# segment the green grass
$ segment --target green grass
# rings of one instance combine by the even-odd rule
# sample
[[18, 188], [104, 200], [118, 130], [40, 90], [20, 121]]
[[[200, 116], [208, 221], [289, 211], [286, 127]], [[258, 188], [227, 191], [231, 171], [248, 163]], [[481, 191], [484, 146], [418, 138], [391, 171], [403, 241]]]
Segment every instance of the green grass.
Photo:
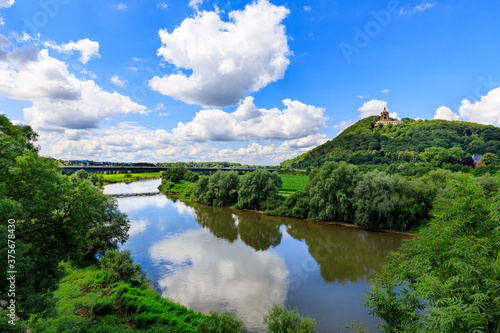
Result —
[[195, 183], [186, 181], [181, 179], [180, 183], [175, 184], [173, 187], [168, 189], [162, 184], [159, 188], [160, 191], [166, 194], [173, 195], [177, 198], [180, 199], [192, 199], [192, 190], [194, 186]]
[[62, 266], [66, 273], [54, 295], [57, 302], [52, 315], [33, 322], [30, 326], [31, 332], [65, 332], [112, 333], [145, 332], [196, 332], [197, 323], [208, 316], [195, 312], [161, 297], [160, 295], [145, 285], [135, 286], [122, 282], [110, 285], [105, 284], [107, 273], [94, 266], [83, 268], [76, 268], [67, 263], [63, 263]]
[[[150, 173], [139, 173], [117, 174], [104, 174], [102, 175], [105, 181], [104, 185], [110, 183], [122, 182], [127, 181], [131, 181], [147, 179], [155, 179], [160, 178], [160, 172], [152, 172]], [[130, 175], [132, 177], [125, 177], [126, 175]]]
[[303, 191], [306, 184], [308, 180], [308, 176], [304, 175], [298, 175], [280, 174], [280, 178], [281, 177], [283, 181], [282, 188], [281, 188], [279, 193], [284, 196], [287, 196], [297, 191]]

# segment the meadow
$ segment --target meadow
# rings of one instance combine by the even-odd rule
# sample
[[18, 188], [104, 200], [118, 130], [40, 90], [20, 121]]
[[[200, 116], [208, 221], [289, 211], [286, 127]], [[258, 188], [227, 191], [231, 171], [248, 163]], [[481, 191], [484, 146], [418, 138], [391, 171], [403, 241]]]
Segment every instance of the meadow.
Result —
[[105, 184], [113, 183], [131, 181], [151, 179], [155, 179], [160, 178], [160, 172], [152, 172], [148, 173], [138, 173], [116, 174], [102, 174], [104, 181], [101, 185], [107, 185]]
[[286, 197], [295, 192], [299, 191], [303, 191], [308, 180], [308, 176], [304, 175], [296, 175], [284, 174], [280, 174], [281, 179], [282, 178], [283, 182], [282, 186], [279, 192], [279, 194]]

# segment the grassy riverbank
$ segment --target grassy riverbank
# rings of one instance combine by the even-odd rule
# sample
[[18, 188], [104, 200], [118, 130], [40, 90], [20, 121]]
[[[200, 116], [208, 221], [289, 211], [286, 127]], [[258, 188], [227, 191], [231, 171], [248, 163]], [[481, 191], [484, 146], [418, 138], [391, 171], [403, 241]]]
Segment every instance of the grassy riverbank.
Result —
[[[308, 176], [304, 175], [298, 175], [280, 174], [280, 176], [283, 181], [283, 183], [280, 189], [279, 194], [284, 197], [286, 197], [298, 191], [303, 191], [308, 180]], [[159, 189], [162, 193], [168, 194], [180, 199], [192, 199], [192, 192], [194, 183], [182, 180], [171, 188], [168, 189], [160, 185]]]
[[157, 179], [160, 178], [160, 172], [153, 172], [149, 173], [138, 173], [116, 174], [102, 174], [104, 181], [101, 185], [106, 185], [112, 183], [127, 182], [139, 180]]
[[107, 284], [107, 272], [94, 265], [84, 268], [77, 268], [67, 263], [63, 263], [59, 266], [64, 270], [65, 276], [61, 281], [58, 288], [54, 293], [56, 304], [52, 315], [30, 324], [31, 332], [111, 332], [115, 333], [136, 332], [196, 332], [198, 322], [208, 316], [188, 309], [163, 298], [146, 284], [135, 286], [122, 281], [112, 284]]

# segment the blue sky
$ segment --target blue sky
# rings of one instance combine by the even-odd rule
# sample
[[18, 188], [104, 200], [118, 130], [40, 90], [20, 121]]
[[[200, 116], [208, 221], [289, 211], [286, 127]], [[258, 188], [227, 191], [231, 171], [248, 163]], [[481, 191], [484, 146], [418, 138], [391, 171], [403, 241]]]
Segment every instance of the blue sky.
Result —
[[499, 3], [492, 1], [417, 0], [363, 1], [276, 1], [138, 0], [104, 1], [50, 0], [28, 1], [0, 0], [0, 111], [14, 121], [30, 125], [40, 133], [41, 154], [55, 158], [124, 161], [226, 161], [272, 165], [300, 154], [334, 137], [347, 126], [368, 115], [379, 114], [385, 106], [393, 116], [429, 119], [465, 120], [500, 126], [500, 42]]

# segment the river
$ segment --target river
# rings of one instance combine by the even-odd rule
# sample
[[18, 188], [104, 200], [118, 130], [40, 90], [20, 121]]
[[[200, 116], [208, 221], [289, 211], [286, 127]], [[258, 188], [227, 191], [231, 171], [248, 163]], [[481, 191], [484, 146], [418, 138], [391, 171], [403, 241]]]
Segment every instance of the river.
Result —
[[121, 249], [129, 249], [134, 257], [147, 271], [157, 290], [162, 296], [193, 309], [207, 314], [211, 311], [232, 311], [245, 321], [247, 328], [256, 333], [266, 330], [261, 318], [273, 304], [283, 304], [290, 308], [297, 308], [302, 316], [308, 315], [317, 321], [317, 332], [347, 332], [344, 326], [354, 320], [376, 332], [379, 321], [368, 314], [368, 309], [363, 306], [363, 293], [369, 289], [371, 273], [381, 268], [390, 252], [396, 250], [406, 236], [368, 231], [352, 228], [278, 217], [273, 217], [254, 212], [241, 211], [230, 208], [218, 208], [192, 202], [183, 202], [170, 199], [158, 192], [159, 179], [137, 182], [106, 185], [103, 193], [116, 196], [120, 210], [128, 215], [131, 222], [130, 237]]

